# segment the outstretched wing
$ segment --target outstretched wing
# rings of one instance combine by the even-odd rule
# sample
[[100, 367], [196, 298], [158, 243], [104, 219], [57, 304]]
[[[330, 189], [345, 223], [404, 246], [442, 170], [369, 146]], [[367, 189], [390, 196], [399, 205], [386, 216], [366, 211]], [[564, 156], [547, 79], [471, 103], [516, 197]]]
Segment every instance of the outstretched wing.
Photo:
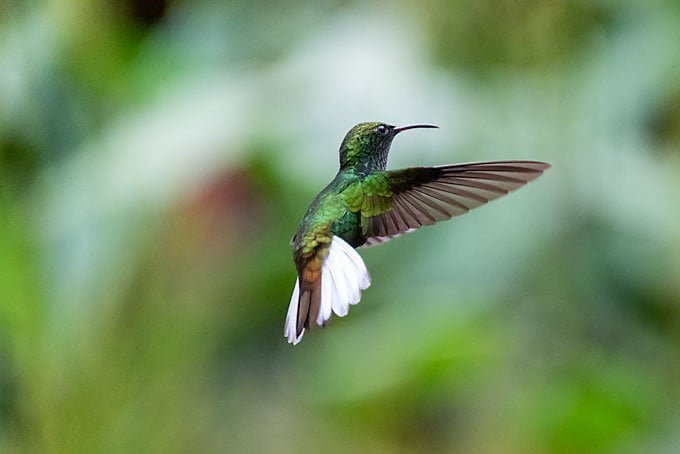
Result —
[[391, 194], [388, 198], [380, 194], [366, 195], [364, 201], [362, 226], [366, 241], [362, 246], [372, 246], [386, 241], [400, 234], [456, 216], [462, 215], [475, 208], [512, 191], [539, 177], [550, 165], [546, 163], [533, 161], [494, 161], [486, 162], [448, 165], [433, 167], [421, 167], [390, 171], [384, 174]]

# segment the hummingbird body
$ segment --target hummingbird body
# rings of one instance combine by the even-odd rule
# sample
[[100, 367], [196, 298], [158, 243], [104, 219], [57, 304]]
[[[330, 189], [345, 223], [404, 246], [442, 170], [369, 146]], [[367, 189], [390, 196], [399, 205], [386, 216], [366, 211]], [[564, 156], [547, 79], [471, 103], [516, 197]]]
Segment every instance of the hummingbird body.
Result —
[[359, 302], [361, 294], [370, 284], [370, 275], [355, 248], [380, 244], [401, 234], [466, 212], [523, 185], [539, 176], [550, 165], [534, 161], [501, 161], [412, 168], [390, 171], [386, 170], [387, 157], [394, 136], [404, 130], [419, 128], [437, 128], [431, 125], [415, 125], [398, 128], [382, 123], [359, 123], [347, 133], [340, 147], [340, 170], [328, 186], [321, 191], [309, 206], [293, 238], [293, 255], [298, 274], [285, 325], [284, 334], [290, 343], [297, 344], [306, 330], [316, 325], [325, 326], [333, 313], [339, 316], [346, 315], [351, 305]]

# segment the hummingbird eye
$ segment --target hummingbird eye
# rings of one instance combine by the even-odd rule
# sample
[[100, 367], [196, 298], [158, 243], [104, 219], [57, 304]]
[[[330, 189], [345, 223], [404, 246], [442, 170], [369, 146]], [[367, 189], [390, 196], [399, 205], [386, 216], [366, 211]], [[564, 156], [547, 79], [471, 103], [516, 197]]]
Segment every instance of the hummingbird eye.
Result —
[[381, 124], [382, 125], [377, 126], [376, 130], [377, 130], [378, 133], [382, 135], [386, 135], [389, 131], [387, 127], [386, 126]]

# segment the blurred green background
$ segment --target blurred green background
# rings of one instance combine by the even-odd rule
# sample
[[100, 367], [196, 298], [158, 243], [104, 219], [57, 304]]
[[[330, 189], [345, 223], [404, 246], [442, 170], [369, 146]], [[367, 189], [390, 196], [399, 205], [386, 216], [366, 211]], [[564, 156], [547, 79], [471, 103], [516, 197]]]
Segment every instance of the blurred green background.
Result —
[[[680, 3], [675, 0], [529, 0], [250, 2], [162, 0], [0, 0], [0, 451], [5, 452], [457, 452], [503, 453], [582, 452], [678, 452], [680, 445]], [[348, 317], [290, 347], [283, 337], [283, 323], [295, 277], [289, 240], [309, 201], [337, 172], [337, 149], [345, 132], [358, 121], [432, 122], [442, 129], [404, 134], [393, 144], [391, 167], [500, 159], [539, 159], [554, 165], [542, 178], [510, 196], [463, 217], [361, 252], [372, 274], [374, 283]]]

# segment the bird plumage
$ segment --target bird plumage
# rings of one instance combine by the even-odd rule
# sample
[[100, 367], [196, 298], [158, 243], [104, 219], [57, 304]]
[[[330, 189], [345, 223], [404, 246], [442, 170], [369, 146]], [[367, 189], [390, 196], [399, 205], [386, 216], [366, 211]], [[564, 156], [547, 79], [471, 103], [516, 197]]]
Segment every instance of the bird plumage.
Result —
[[304, 216], [293, 238], [293, 254], [298, 274], [285, 325], [284, 334], [290, 342], [296, 344], [301, 340], [305, 329], [311, 329], [315, 325], [325, 326], [333, 313], [341, 317], [346, 315], [350, 304], [358, 304], [361, 294], [370, 284], [370, 277], [361, 258], [354, 248], [380, 244], [401, 234], [462, 214], [520, 187], [539, 176], [550, 166], [546, 163], [534, 161], [498, 161], [411, 168], [389, 171], [385, 170], [389, 150], [394, 136], [407, 129], [435, 127], [430, 125], [416, 125], [399, 128], [382, 123], [360, 123], [348, 132], [340, 146], [340, 170], [333, 180], [313, 201]]

